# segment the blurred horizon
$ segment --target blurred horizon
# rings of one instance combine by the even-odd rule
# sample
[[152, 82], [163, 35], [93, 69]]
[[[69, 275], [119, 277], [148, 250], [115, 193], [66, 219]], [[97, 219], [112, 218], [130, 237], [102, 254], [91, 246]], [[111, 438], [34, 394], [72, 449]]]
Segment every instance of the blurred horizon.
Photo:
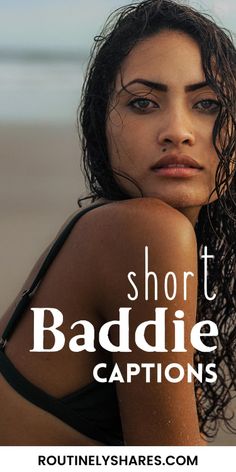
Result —
[[[128, 1], [114, 0], [92, 0], [88, 2], [82, 0], [22, 0], [0, 0], [0, 28], [1, 32], [0, 55], [0, 123], [34, 123], [65, 124], [69, 125], [76, 122], [76, 111], [79, 103], [82, 84], [90, 49], [93, 43], [93, 39], [100, 31], [108, 15], [117, 8], [126, 5]], [[236, 29], [236, 5], [235, 0], [227, 0], [223, 3], [219, 0], [206, 0], [197, 2], [190, 0], [185, 2], [201, 11], [210, 13], [220, 25], [232, 30]]]
[[[71, 51], [70, 50], [87, 52], [92, 44], [94, 36], [99, 33], [108, 15], [116, 9], [129, 3], [129, 1], [119, 0], [91, 0], [87, 2], [84, 0], [39, 0], [20, 0], [0, 0], [0, 20], [1, 40], [0, 49], [11, 50], [17, 49], [48, 50], [54, 51], [58, 50]], [[236, 21], [236, 4], [235, 0], [207, 0], [201, 1], [190, 0], [181, 2], [189, 5], [203, 12], [209, 13], [220, 25], [235, 31]]]

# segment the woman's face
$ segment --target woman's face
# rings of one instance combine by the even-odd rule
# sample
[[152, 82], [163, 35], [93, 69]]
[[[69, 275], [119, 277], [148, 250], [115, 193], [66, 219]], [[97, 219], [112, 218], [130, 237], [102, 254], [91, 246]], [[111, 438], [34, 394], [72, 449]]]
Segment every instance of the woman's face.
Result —
[[[144, 196], [155, 197], [160, 199], [190, 216], [196, 217], [202, 205], [206, 204], [209, 196], [215, 185], [215, 174], [218, 163], [218, 158], [212, 142], [212, 132], [219, 108], [216, 95], [206, 83], [198, 44], [187, 34], [176, 31], [163, 31], [143, 41], [134, 47], [122, 64], [121, 70], [117, 77], [115, 91], [111, 99], [106, 127], [108, 150], [113, 170], [127, 174], [136, 181], [141, 188]], [[116, 178], [122, 187], [132, 196], [140, 196], [138, 189], [126, 179], [117, 176]], [[214, 193], [211, 201], [217, 198]]]

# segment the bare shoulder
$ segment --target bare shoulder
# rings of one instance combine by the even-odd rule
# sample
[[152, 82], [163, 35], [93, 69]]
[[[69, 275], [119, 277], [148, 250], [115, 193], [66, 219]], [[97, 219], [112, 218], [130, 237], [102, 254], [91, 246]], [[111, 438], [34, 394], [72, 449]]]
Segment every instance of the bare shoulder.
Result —
[[149, 247], [151, 258], [164, 270], [172, 266], [174, 271], [185, 267], [187, 261], [191, 271], [197, 263], [197, 247], [194, 229], [188, 219], [178, 211], [157, 199], [151, 198], [140, 198], [116, 202], [112, 202], [87, 213], [80, 221], [76, 231], [80, 250], [84, 246], [84, 251], [92, 262], [101, 266], [99, 270], [103, 271], [106, 266], [115, 266], [118, 272], [119, 266], [124, 273], [128, 266], [143, 264], [143, 255], [145, 246]]
[[[129, 287], [128, 276], [130, 272], [137, 274], [139, 286], [144, 288], [144, 269], [146, 264], [151, 271], [158, 271], [160, 283], [163, 285], [166, 274], [170, 272], [174, 273], [181, 287], [184, 272], [192, 272], [196, 276], [190, 284], [192, 295], [196, 291], [197, 268], [197, 248], [194, 230], [187, 218], [169, 206], [156, 199], [143, 198], [110, 203], [87, 213], [81, 220], [74, 234], [80, 255], [83, 260], [84, 274], [90, 281], [90, 287], [94, 298], [107, 316], [111, 317], [111, 306], [120, 303], [122, 298], [126, 304]], [[108, 304], [108, 309], [104, 311], [104, 299]], [[195, 295], [191, 298], [195, 299]]]
[[[84, 263], [84, 277], [90, 280], [91, 295], [96, 311], [104, 320], [114, 322], [125, 317], [128, 321], [127, 330], [130, 342], [130, 350], [113, 350], [113, 363], [119, 367], [125, 380], [130, 365], [140, 366], [147, 365], [154, 366], [161, 365], [166, 366], [173, 364], [186, 366], [192, 362], [193, 348], [190, 342], [190, 332], [196, 320], [197, 280], [197, 254], [194, 230], [189, 222], [182, 214], [158, 200], [149, 198], [110, 203], [86, 214], [78, 226], [78, 237], [84, 238], [82, 242], [88, 263]], [[154, 376], [150, 382], [146, 382], [142, 373], [131, 381], [118, 382], [117, 389], [124, 437], [127, 445], [196, 445], [200, 443], [193, 385], [186, 382], [177, 385], [170, 382], [158, 383]], [[154, 317], [158, 317], [156, 309], [166, 310], [165, 337], [167, 352], [160, 352], [154, 349], [142, 349], [135, 341], [135, 334], [142, 323], [153, 323]], [[186, 313], [185, 324], [186, 351], [172, 352], [174, 343], [172, 319], [176, 310]], [[147, 330], [146, 339], [152, 347], [155, 341], [153, 332]], [[116, 331], [111, 331], [111, 340], [116, 347], [119, 338]], [[185, 401], [185, 408], [183, 412], [183, 397]]]
[[167, 244], [177, 240], [177, 242], [186, 246], [195, 247], [196, 241], [194, 230], [188, 219], [178, 211], [158, 199], [152, 198], [138, 198], [128, 200], [112, 202], [87, 213], [81, 221], [80, 226], [83, 225], [83, 234], [87, 233], [90, 241], [93, 239], [98, 242], [104, 242], [109, 245], [109, 239], [112, 243], [117, 241], [119, 235], [120, 241], [125, 238], [126, 244], [133, 243], [131, 244], [139, 243], [142, 238], [152, 241], [153, 239], [157, 242]]

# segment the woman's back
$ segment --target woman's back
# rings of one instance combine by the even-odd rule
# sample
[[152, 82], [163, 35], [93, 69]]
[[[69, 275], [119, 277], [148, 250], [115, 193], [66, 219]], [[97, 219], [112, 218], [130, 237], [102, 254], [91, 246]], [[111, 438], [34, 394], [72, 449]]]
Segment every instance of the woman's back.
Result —
[[[60, 399], [87, 386], [92, 386], [91, 399], [94, 394], [94, 404], [102, 396], [107, 396], [106, 402], [113, 410], [113, 429], [119, 430], [119, 416], [114, 409], [119, 405], [124, 432], [125, 442], [129, 444], [159, 444], [160, 439], [151, 439], [147, 433], [137, 432], [137, 423], [146, 422], [147, 408], [154, 421], [149, 419], [149, 429], [151, 436], [155, 427], [159, 429], [162, 422], [160, 411], [156, 419], [159, 392], [166, 391], [176, 409], [178, 389], [165, 385], [147, 385], [138, 377], [131, 384], [118, 384], [118, 405], [115, 393], [115, 383], [102, 383], [94, 382], [93, 369], [97, 364], [103, 363], [109, 366], [115, 361], [122, 365], [136, 361], [140, 362], [160, 360], [162, 356], [156, 353], [144, 353], [136, 348], [133, 338], [134, 329], [141, 322], [154, 317], [154, 306], [167, 306], [160, 291], [158, 303], [152, 299], [145, 302], [143, 298], [144, 246], [148, 245], [150, 254], [150, 264], [154, 263], [154, 269], [158, 272], [161, 286], [165, 272], [171, 270], [168, 257], [161, 257], [168, 249], [178, 281], [179, 298], [168, 304], [171, 309], [181, 308], [180, 303], [182, 288], [181, 269], [196, 271], [196, 256], [194, 236], [191, 226], [185, 217], [161, 202], [151, 199], [135, 199], [128, 201], [111, 203], [89, 212], [76, 224], [49, 268], [36, 292], [31, 299], [29, 307], [11, 336], [5, 348], [6, 355], [20, 373], [34, 385], [53, 397]], [[54, 416], [18, 395], [1, 376], [1, 395], [4, 406], [0, 436], [2, 444], [98, 444], [100, 439], [90, 439], [89, 435], [80, 435], [79, 425], [87, 414], [83, 410], [78, 425], [77, 432]], [[66, 338], [65, 346], [59, 352], [31, 352], [33, 340], [33, 307], [56, 308], [63, 314], [63, 324], [60, 328]], [[104, 323], [118, 318], [119, 307], [132, 306], [132, 314], [130, 318], [130, 342], [132, 346], [132, 352], [124, 353], [114, 353], [113, 360], [110, 352], [100, 347], [98, 340], [98, 331]], [[70, 339], [78, 332], [71, 330], [72, 324], [81, 319], [88, 321], [93, 325], [96, 333], [94, 351], [72, 352], [68, 346]], [[196, 282], [190, 285], [189, 302], [185, 302], [189, 323], [186, 318], [187, 332], [195, 322], [195, 310], [196, 294], [191, 297], [196, 288]], [[140, 292], [138, 301], [131, 303], [126, 296], [130, 289], [127, 273], [134, 270], [137, 274], [137, 282]], [[181, 239], [184, 244], [185, 252], [189, 257], [188, 263], [179, 265], [179, 259], [181, 252]], [[44, 348], [50, 349], [53, 344], [53, 338], [49, 331], [45, 331], [44, 340]], [[193, 387], [181, 385], [181, 391], [186, 388], [192, 405], [194, 401]], [[163, 425], [161, 429], [164, 443], [174, 440], [168, 438], [168, 428]], [[186, 437], [181, 439], [181, 433], [176, 422], [175, 427], [180, 443], [186, 443]], [[197, 435], [195, 430], [189, 437], [189, 444], [195, 443]], [[1, 334], [6, 324], [9, 312], [1, 321]], [[51, 314], [46, 319], [46, 326], [52, 325]], [[193, 355], [188, 349], [188, 360]], [[92, 428], [96, 433], [96, 424]], [[103, 437], [102, 443], [107, 444]], [[173, 363], [173, 353], [170, 354]], [[117, 337], [115, 331], [112, 336]], [[142, 402], [142, 409], [138, 408]]]
[[[3, 417], [1, 423], [2, 431], [0, 435], [2, 444], [28, 444], [32, 439], [32, 444], [48, 444], [48, 440], [45, 434], [49, 425], [51, 430], [55, 430], [49, 440], [49, 444], [61, 444], [66, 441], [70, 444], [98, 444], [98, 441], [86, 438], [44, 411], [45, 409], [75, 427], [78, 422], [75, 417], [76, 411], [69, 412], [69, 407], [78, 411], [80, 429], [86, 429], [96, 436], [96, 421], [103, 424], [108, 417], [102, 402], [103, 386], [94, 382], [91, 371], [92, 362], [99, 362], [101, 358], [100, 353], [93, 355], [94, 361], [86, 351], [79, 356], [68, 349], [68, 344], [59, 352], [51, 354], [31, 354], [33, 339], [33, 314], [30, 308], [40, 306], [55, 307], [63, 313], [64, 319], [62, 330], [71, 337], [70, 327], [72, 323], [78, 319], [80, 312], [96, 326], [98, 322], [90, 307], [78, 273], [82, 274], [79, 250], [73, 247], [73, 240], [76, 236], [76, 226], [70, 235], [68, 235], [57, 257], [52, 257], [50, 265], [40, 285], [33, 296], [26, 311], [11, 334], [4, 350], [6, 355], [2, 360], [12, 361], [12, 365], [5, 365], [6, 372], [12, 386], [16, 386], [17, 391], [23, 394], [24, 399], [15, 393], [6, 383], [4, 379], [0, 378], [2, 385], [1, 393], [4, 397], [7, 415], [5, 425]], [[24, 286], [23, 291], [30, 287], [45, 258], [44, 254]], [[13, 311], [12, 306], [1, 320], [0, 328], [2, 334]], [[117, 398], [109, 387], [107, 394], [106, 408], [109, 412], [109, 400], [112, 407]], [[101, 420], [94, 412], [96, 404], [99, 408], [103, 407], [105, 418]], [[45, 333], [45, 349], [47, 342], [52, 345], [52, 338]], [[63, 404], [57, 405], [50, 396], [63, 400]], [[40, 410], [25, 400], [26, 397], [35, 404], [44, 408]], [[115, 410], [113, 420], [120, 426], [117, 412]], [[30, 432], [30, 424], [29, 417], [32, 417], [32, 432]], [[53, 322], [48, 312], [48, 325]], [[43, 391], [34, 391], [34, 385]], [[12, 420], [7, 407], [9, 402], [9, 409], [12, 413]], [[101, 431], [101, 436], [106, 437], [106, 432]], [[57, 438], [57, 431], [64, 436]], [[40, 418], [43, 426], [42, 432], [40, 426]], [[29, 379], [33, 386], [26, 383]], [[17, 378], [21, 373], [24, 378]], [[89, 421], [92, 415], [92, 426]], [[91, 411], [87, 414], [88, 406]], [[83, 211], [78, 213], [79, 218]], [[17, 418], [17, 427], [15, 424]]]

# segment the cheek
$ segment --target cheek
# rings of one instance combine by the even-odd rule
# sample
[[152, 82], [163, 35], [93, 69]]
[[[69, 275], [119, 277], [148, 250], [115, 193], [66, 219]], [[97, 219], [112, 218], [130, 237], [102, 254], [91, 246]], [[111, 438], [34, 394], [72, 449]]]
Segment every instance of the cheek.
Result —
[[201, 144], [202, 151], [206, 157], [210, 165], [210, 169], [212, 166], [215, 170], [219, 162], [219, 159], [216, 152], [213, 142], [213, 124], [211, 124], [205, 127], [204, 128], [202, 123], [201, 126], [201, 131], [198, 136], [198, 140]]
[[213, 144], [210, 145], [209, 156], [209, 169], [211, 181], [212, 187], [216, 186], [215, 185], [215, 179], [217, 168], [219, 163], [219, 159]]
[[120, 153], [119, 151], [120, 143], [120, 137], [122, 133], [122, 128], [121, 123], [118, 123], [117, 115], [116, 113], [113, 119], [113, 115], [112, 112], [107, 121], [106, 128], [106, 134], [107, 146], [109, 157], [111, 164], [113, 164], [113, 161], [117, 158]]
[[112, 114], [107, 123], [106, 132], [108, 151], [110, 157], [111, 163], [117, 163], [118, 160], [124, 164], [128, 164], [129, 161], [132, 161], [132, 156], [136, 156], [139, 145], [137, 142], [137, 138], [135, 130], [135, 125], [127, 120], [125, 116], [121, 119], [121, 116], [119, 119], [118, 113], [114, 113], [116, 114]]
[[117, 162], [121, 157], [123, 153], [122, 150], [122, 129], [118, 128], [113, 125], [109, 124], [107, 127], [106, 135], [107, 139], [108, 154], [109, 154], [110, 161], [112, 165], [115, 165]]

